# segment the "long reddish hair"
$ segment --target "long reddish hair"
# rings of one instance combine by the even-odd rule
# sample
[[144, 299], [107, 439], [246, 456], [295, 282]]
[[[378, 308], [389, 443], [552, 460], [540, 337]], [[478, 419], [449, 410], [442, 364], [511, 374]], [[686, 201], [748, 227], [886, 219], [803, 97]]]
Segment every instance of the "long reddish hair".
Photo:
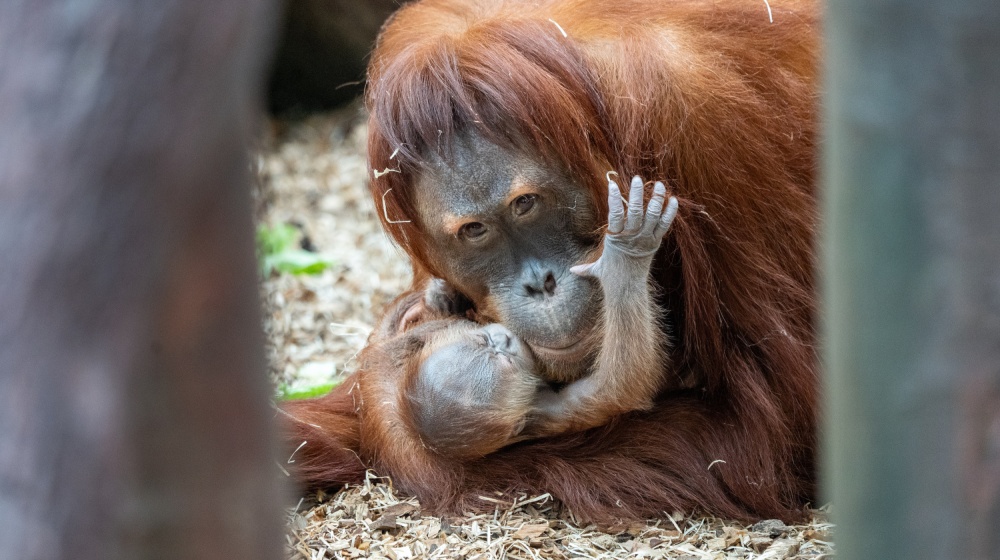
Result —
[[[455, 495], [430, 493], [416, 481], [411, 487], [423, 498], [462, 503], [480, 486], [529, 485], [555, 489], [574, 507], [596, 515], [648, 515], [662, 509], [696, 507], [729, 516], [791, 515], [813, 492], [817, 389], [814, 323], [813, 237], [815, 224], [817, 14], [813, 1], [790, 0], [771, 6], [757, 0], [536, 0], [425, 0], [404, 6], [386, 26], [371, 59], [368, 84], [370, 187], [387, 231], [412, 256], [417, 272], [438, 273], [426, 249], [414, 206], [414, 184], [429, 153], [446, 150], [457, 135], [478, 134], [512, 150], [522, 150], [568, 172], [605, 214], [605, 171], [666, 180], [682, 206], [653, 271], [672, 325], [671, 369], [694, 382], [698, 390], [663, 395], [652, 413], [628, 415], [602, 429], [518, 446], [462, 467]], [[607, 501], [626, 503], [621, 511]]]

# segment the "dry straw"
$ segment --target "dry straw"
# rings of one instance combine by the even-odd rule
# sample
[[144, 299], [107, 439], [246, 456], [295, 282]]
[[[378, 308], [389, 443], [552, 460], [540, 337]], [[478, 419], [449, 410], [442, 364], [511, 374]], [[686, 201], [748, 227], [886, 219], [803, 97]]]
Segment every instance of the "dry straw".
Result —
[[508, 507], [500, 499], [492, 512], [445, 518], [423, 515], [417, 500], [394, 491], [391, 481], [370, 473], [364, 484], [347, 488], [332, 495], [319, 493], [310, 497], [308, 508], [289, 511], [287, 550], [289, 559], [356, 558], [381, 558], [397, 560], [416, 558], [543, 559], [591, 558], [605, 559], [652, 558], [695, 560], [741, 559], [754, 560], [818, 559], [832, 557], [831, 526], [826, 520], [826, 512], [817, 510], [808, 524], [788, 526], [777, 520], [767, 520], [750, 526], [709, 517], [690, 517], [678, 512], [656, 520], [600, 526], [582, 524], [548, 495], [520, 497]]

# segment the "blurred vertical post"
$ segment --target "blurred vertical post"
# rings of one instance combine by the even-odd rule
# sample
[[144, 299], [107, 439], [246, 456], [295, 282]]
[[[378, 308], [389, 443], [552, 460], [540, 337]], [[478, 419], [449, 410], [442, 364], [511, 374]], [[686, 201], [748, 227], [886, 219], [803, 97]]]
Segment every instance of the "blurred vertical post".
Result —
[[825, 476], [827, 498], [833, 501], [839, 559], [1000, 559], [1000, 3], [995, 0], [830, 0], [826, 25], [827, 42], [824, 258], [827, 401]]
[[257, 299], [247, 148], [261, 102], [264, 64], [271, 46], [274, 9], [268, 0], [174, 0], [166, 2], [5, 0], [0, 5], [0, 465], [0, 559], [278, 559], [281, 529]]

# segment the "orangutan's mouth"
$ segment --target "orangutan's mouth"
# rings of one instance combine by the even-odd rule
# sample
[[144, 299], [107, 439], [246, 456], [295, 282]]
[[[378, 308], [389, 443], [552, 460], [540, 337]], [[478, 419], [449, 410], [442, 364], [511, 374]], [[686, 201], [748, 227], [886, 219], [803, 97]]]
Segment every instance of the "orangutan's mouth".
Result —
[[589, 343], [589, 332], [588, 335], [581, 336], [575, 341], [567, 345], [559, 347], [552, 347], [544, 346], [532, 343], [527, 343], [537, 358], [546, 362], [576, 362], [586, 357], [590, 352], [592, 347]]

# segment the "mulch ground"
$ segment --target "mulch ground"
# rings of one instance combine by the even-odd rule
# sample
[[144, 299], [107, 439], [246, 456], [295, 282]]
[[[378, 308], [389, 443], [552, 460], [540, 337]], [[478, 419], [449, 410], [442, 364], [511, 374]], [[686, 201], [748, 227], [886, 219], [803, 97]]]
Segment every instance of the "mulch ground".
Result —
[[[300, 230], [303, 246], [316, 251], [334, 264], [319, 275], [273, 274], [262, 283], [271, 378], [284, 391], [303, 390], [339, 380], [355, 370], [355, 359], [383, 305], [410, 285], [409, 261], [381, 230], [366, 185], [364, 114], [355, 106], [295, 123], [273, 122], [261, 140], [257, 219], [265, 225], [292, 224]], [[371, 474], [365, 484], [330, 494], [312, 494], [288, 508], [287, 558], [316, 560], [326, 558], [497, 558], [547, 559], [552, 558], [664, 558], [692, 560], [744, 559], [818, 559], [832, 556], [831, 528], [825, 511], [816, 510], [809, 524], [788, 526], [776, 519], [749, 526], [726, 520], [689, 516], [690, 512], [664, 512], [662, 519], [604, 527], [582, 524], [549, 496], [521, 496], [514, 503], [498, 501], [494, 512], [453, 518], [424, 516], [416, 499], [395, 493], [390, 480]]]

